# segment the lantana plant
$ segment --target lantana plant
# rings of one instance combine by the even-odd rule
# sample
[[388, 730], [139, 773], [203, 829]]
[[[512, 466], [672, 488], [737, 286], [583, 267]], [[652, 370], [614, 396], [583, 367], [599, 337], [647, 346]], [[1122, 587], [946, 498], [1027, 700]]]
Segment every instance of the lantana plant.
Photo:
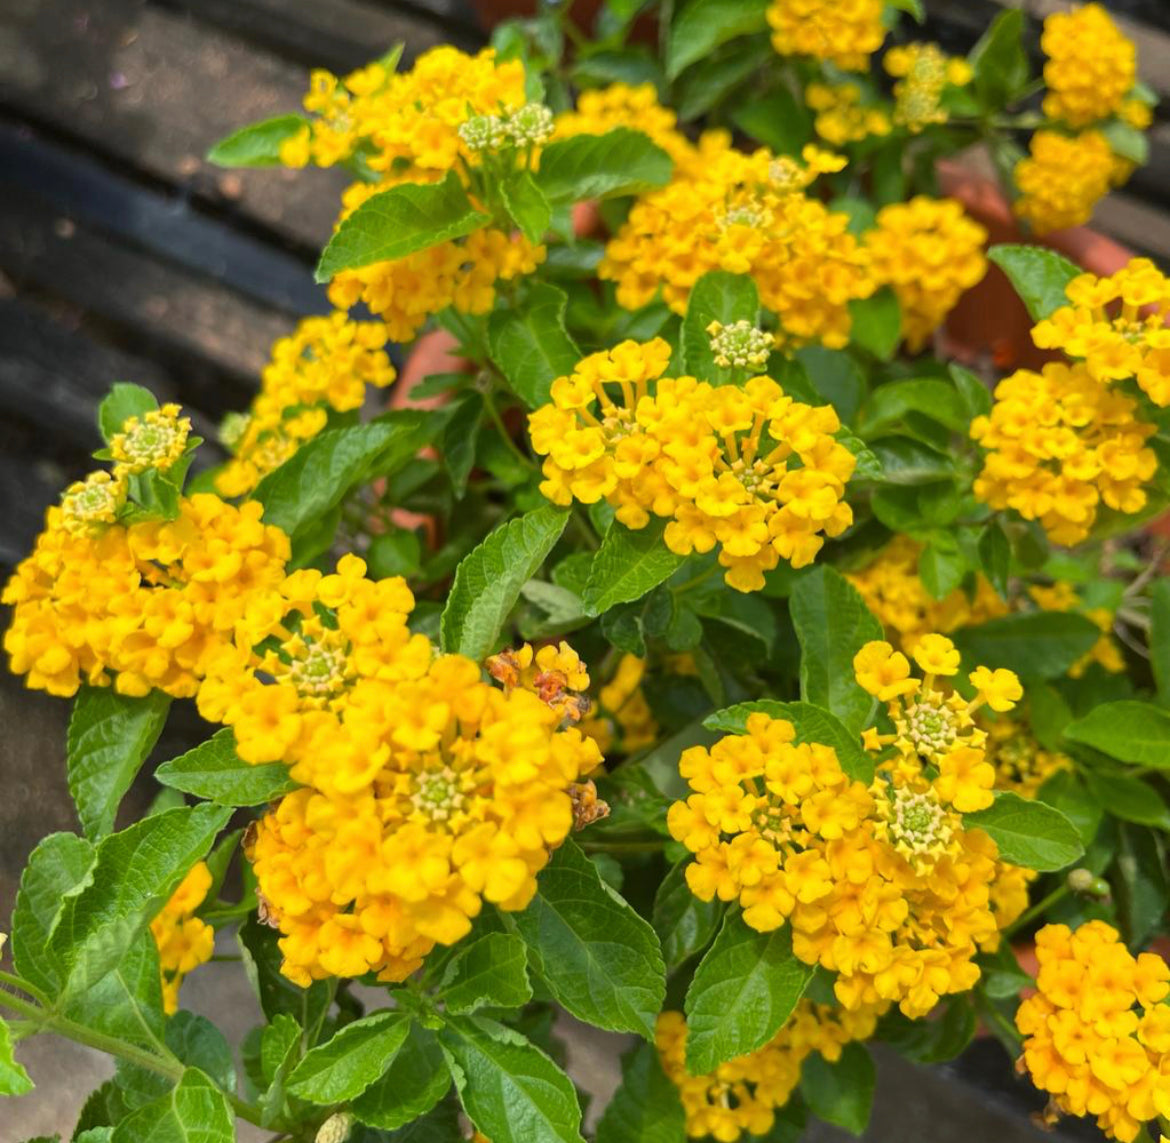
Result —
[[[124, 382], [100, 405], [101, 468], [68, 488], [5, 589], [10, 667], [32, 687], [72, 701], [67, 767], [80, 829], [44, 838], [21, 878], [0, 985], [0, 1093], [28, 1092], [20, 1042], [50, 1032], [111, 1053], [118, 1067], [81, 1110], [74, 1143], [230, 1143], [240, 1119], [289, 1142], [476, 1140], [537, 1143], [795, 1140], [814, 1116], [859, 1133], [873, 1098], [875, 1041], [925, 1063], [955, 1057], [977, 1033], [998, 1036], [1058, 1114], [1086, 1115], [1125, 1143], [1170, 1126], [1166, 836], [1170, 826], [1170, 591], [1158, 518], [1170, 504], [1170, 279], [1141, 258], [1101, 278], [1033, 241], [1076, 223], [1142, 159], [1152, 97], [1136, 79], [1135, 50], [1097, 4], [1051, 16], [1034, 44], [1017, 9], [1005, 10], [966, 59], [914, 39], [915, 0], [690, 0], [662, 7], [609, 0], [589, 37], [561, 4], [500, 28], [481, 53], [435, 48], [402, 69], [399, 48], [345, 78], [312, 72], [302, 110], [241, 129], [210, 152], [222, 166], [340, 167], [353, 176], [317, 270], [325, 310], [276, 343], [253, 404], [224, 421], [218, 446], [197, 441], [182, 410]], [[1031, 312], [1034, 362], [1011, 373], [1004, 353], [965, 356], [944, 323], [992, 260]], [[988, 248], [985, 228], [938, 188], [938, 160], [973, 146], [989, 154], [1022, 230], [1020, 243]], [[238, 1045], [184, 1005], [183, 980], [216, 955], [253, 983], [259, 1022]], [[606, 1108], [590, 1107], [565, 1069], [566, 1015], [624, 1039], [623, 1081]], [[153, 750], [175, 701], [220, 728], [186, 754], [159, 762]], [[138, 821], [120, 807], [145, 764], [158, 794]]]

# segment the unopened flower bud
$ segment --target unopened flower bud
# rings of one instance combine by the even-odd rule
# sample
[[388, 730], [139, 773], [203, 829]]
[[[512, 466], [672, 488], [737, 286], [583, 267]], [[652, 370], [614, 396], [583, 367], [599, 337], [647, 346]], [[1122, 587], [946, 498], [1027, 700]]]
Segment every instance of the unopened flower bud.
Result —
[[323, 1123], [319, 1129], [315, 1138], [315, 1143], [344, 1143], [349, 1137], [355, 1120], [353, 1115], [348, 1112], [337, 1112]]
[[1067, 876], [1067, 884], [1070, 889], [1075, 892], [1100, 898], [1108, 897], [1111, 891], [1109, 884], [1102, 878], [1095, 875], [1089, 870], [1081, 866], [1069, 872]]
[[765, 367], [774, 343], [772, 334], [758, 329], [745, 319], [726, 326], [717, 321], [712, 321], [706, 328], [716, 364], [723, 368], [735, 368], [761, 370]]
[[458, 127], [458, 134], [469, 150], [477, 153], [500, 148], [507, 142], [509, 133], [504, 120], [494, 115], [475, 115]]
[[251, 415], [241, 412], [231, 412], [224, 417], [218, 429], [218, 436], [221, 443], [230, 451], [235, 452], [246, 434], [251, 421]]
[[539, 103], [529, 103], [512, 114], [506, 122], [506, 130], [517, 146], [541, 145], [552, 137], [554, 130], [554, 118], [550, 109]]

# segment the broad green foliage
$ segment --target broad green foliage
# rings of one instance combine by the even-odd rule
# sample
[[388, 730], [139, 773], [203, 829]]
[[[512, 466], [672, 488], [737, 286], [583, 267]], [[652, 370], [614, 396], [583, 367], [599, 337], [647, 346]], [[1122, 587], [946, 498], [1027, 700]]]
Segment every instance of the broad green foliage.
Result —
[[240, 759], [236, 752], [234, 737], [230, 729], [225, 729], [189, 752], [162, 764], [155, 770], [155, 778], [164, 785], [224, 806], [255, 806], [270, 802], [295, 788], [285, 765], [278, 763], [251, 765]]
[[[349, 185], [315, 270], [322, 304], [274, 347], [248, 410], [235, 409], [206, 448], [163, 395], [115, 378], [96, 410], [102, 468], [68, 488], [6, 590], [6, 653], [31, 687], [72, 697], [64, 770], [79, 829], [46, 836], [27, 858], [11, 916], [0, 919], [0, 1097], [29, 1092], [27, 1037], [57, 1034], [109, 1053], [111, 1078], [86, 1099], [69, 1143], [228, 1143], [246, 1130], [291, 1143], [536, 1143], [785, 1143], [868, 1128], [879, 1059], [894, 1051], [921, 1067], [954, 1059], [986, 1031], [1026, 1065], [1065, 1052], [1038, 1081], [1063, 1112], [1131, 1113], [1149, 1103], [1105, 1082], [1141, 1056], [1155, 1075], [1170, 1072], [1155, 1035], [1097, 1052], [1091, 1037], [1029, 1048], [1015, 1012], [1039, 983], [1021, 949], [1047, 925], [1103, 922], [1135, 956], [1170, 938], [1170, 592], [1160, 518], [1170, 507], [1170, 395], [1158, 332], [1170, 313], [1170, 278], [1141, 263], [1097, 284], [1042, 237], [1077, 224], [1150, 148], [1140, 121], [1156, 101], [1095, 7], [1041, 24], [1019, 5], [995, 14], [965, 61], [923, 42], [923, 0], [859, 5], [772, 0], [602, 0], [595, 15], [558, 2], [492, 28], [489, 52], [401, 44], [347, 77], [314, 68], [303, 101], [224, 137], [207, 156], [279, 196], [290, 179]], [[970, 146], [986, 151], [1023, 236], [989, 249], [945, 163]], [[574, 1049], [580, 1022], [611, 1035], [622, 1078], [604, 1108]], [[1027, 344], [966, 326], [1005, 279], [1032, 319]], [[243, 986], [254, 992], [246, 1035], [230, 1038], [210, 1019]], [[1010, 377], [1034, 344], [1070, 367]], [[49, 1103], [66, 1080], [34, 1072]]]
[[574, 1016], [611, 1031], [634, 1031], [652, 1040], [655, 1018], [661, 1007], [665, 989], [661, 951], [655, 932], [622, 898], [601, 880], [596, 868], [570, 840], [560, 848], [538, 879], [539, 892], [530, 906], [515, 917], [514, 924], [528, 945], [534, 966], [555, 998]]
[[169, 697], [157, 691], [143, 698], [131, 698], [118, 694], [110, 688], [86, 688], [77, 698], [70, 722], [67, 749], [69, 786], [87, 837], [100, 838], [111, 831], [119, 804], [162, 731], [170, 704]]
[[698, 966], [687, 994], [685, 1008], [688, 1021], [687, 1064], [693, 1074], [711, 1073], [720, 1064], [762, 1046], [777, 1033], [792, 1012], [812, 978], [813, 969], [796, 959], [792, 949], [790, 929], [786, 925], [770, 933], [758, 933], [747, 926], [737, 911], [728, 914], [718, 935]]
[[495, 649], [506, 619], [519, 598], [521, 588], [539, 569], [564, 531], [568, 518], [567, 513], [544, 506], [498, 528], [459, 565], [441, 620], [442, 645], [445, 650], [479, 659]]
[[442, 242], [459, 238], [485, 225], [490, 217], [473, 207], [457, 177], [452, 172], [442, 182], [428, 185], [404, 184], [375, 194], [358, 207], [340, 226], [324, 250], [316, 271], [316, 281], [327, 282], [343, 270], [356, 269], [376, 262], [399, 258]]

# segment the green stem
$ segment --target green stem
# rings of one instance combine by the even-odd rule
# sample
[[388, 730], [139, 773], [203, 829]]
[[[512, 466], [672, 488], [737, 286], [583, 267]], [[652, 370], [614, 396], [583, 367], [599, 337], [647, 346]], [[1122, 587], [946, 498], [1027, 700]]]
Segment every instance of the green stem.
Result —
[[720, 565], [714, 562], [702, 572], [674, 588], [670, 589], [673, 595], [677, 597], [706, 582], [719, 570]]
[[1023, 1046], [1023, 1038], [1013, 1023], [988, 998], [977, 992], [977, 1006], [982, 1016], [996, 1027], [1001, 1035], [1014, 1047], [1017, 1053], [1021, 1051]]
[[0, 982], [25, 992], [47, 1008], [51, 1002], [46, 994], [26, 980], [19, 976], [5, 972], [0, 971]]
[[501, 414], [495, 403], [493, 395], [489, 392], [485, 392], [483, 396], [485, 407], [496, 427], [505, 444], [526, 468], [535, 469], [536, 465], [531, 457], [521, 450], [506, 427]]
[[242, 961], [242, 956], [233, 954], [213, 954], [210, 959], [210, 963], [233, 963]]
[[1060, 885], [1019, 917], [1015, 922], [1002, 931], [1003, 937], [1009, 937], [1024, 929], [1034, 921], [1042, 916], [1054, 904], [1058, 902], [1068, 895], [1070, 891], [1068, 884], [1062, 881]]
[[[0, 1005], [27, 1017], [38, 1032], [50, 1032], [109, 1055], [140, 1066], [175, 1082], [180, 1080], [186, 1067], [174, 1056], [165, 1057], [138, 1047], [119, 1038], [96, 1031], [67, 1018], [29, 1003], [0, 989]], [[260, 1111], [231, 1093], [222, 1092], [231, 1105], [236, 1116], [256, 1126], [262, 1126]]]

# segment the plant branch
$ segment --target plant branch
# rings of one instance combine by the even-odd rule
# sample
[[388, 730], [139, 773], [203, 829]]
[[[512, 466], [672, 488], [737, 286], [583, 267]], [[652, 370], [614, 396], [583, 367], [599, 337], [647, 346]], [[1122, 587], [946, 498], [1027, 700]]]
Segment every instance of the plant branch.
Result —
[[1059, 886], [1026, 911], [1014, 922], [1002, 931], [1003, 937], [1009, 937], [1024, 929], [1040, 917], [1052, 906], [1069, 894], [1070, 890], [1067, 882], [1063, 881]]
[[0, 971], [0, 983], [5, 984], [25, 992], [46, 1007], [50, 1006], [50, 999], [45, 993], [20, 976], [6, 972]]

